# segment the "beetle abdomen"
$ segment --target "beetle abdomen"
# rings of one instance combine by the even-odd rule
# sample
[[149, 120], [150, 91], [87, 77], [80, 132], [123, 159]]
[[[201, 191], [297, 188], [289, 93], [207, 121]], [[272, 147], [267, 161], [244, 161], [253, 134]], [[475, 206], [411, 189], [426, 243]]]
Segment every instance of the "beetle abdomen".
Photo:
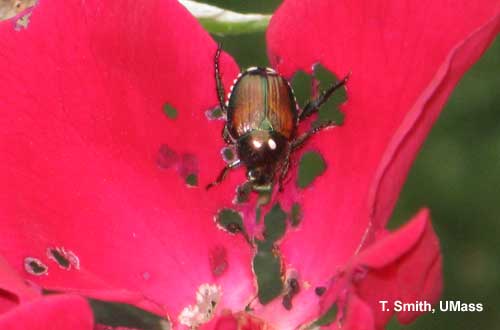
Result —
[[297, 113], [295, 101], [292, 91], [286, 80], [273, 71], [259, 68], [247, 70], [241, 75], [234, 85], [229, 98], [227, 114], [227, 126], [230, 134], [236, 139], [254, 130], [273, 130], [278, 132], [288, 139], [293, 136], [297, 121]]

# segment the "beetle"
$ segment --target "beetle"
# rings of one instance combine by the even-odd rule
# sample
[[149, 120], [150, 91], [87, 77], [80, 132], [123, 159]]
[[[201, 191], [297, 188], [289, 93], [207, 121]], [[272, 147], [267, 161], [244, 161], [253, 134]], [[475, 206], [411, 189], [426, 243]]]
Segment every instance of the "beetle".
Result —
[[222, 134], [226, 144], [235, 146], [238, 158], [224, 167], [214, 182], [207, 185], [207, 190], [223, 181], [231, 169], [244, 165], [248, 181], [254, 191], [271, 191], [278, 173], [279, 191], [283, 191], [283, 181], [287, 174], [290, 162], [290, 155], [306, 142], [311, 136], [328, 127], [335, 126], [335, 122], [331, 121], [310, 129], [301, 135], [297, 135], [297, 128], [302, 121], [318, 111], [321, 106], [327, 101], [334, 91], [347, 83], [349, 75], [322, 92], [301, 109], [298, 106], [292, 87], [286, 79], [271, 68], [252, 67], [241, 73], [235, 80], [226, 102], [224, 98], [225, 93], [220, 74], [219, 61], [222, 48], [220, 43], [214, 56], [216, 91], [221, 111], [226, 115], [226, 121]]

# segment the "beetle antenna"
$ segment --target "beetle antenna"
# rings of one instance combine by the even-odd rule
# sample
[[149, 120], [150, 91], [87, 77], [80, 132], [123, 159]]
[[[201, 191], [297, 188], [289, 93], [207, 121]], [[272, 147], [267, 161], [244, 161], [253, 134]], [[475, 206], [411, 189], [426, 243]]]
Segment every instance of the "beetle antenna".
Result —
[[215, 71], [216, 89], [217, 94], [220, 108], [224, 113], [226, 112], [226, 108], [224, 102], [224, 94], [225, 96], [224, 88], [220, 74], [219, 61], [220, 56], [222, 49], [222, 42], [220, 42], [217, 49], [214, 60]]

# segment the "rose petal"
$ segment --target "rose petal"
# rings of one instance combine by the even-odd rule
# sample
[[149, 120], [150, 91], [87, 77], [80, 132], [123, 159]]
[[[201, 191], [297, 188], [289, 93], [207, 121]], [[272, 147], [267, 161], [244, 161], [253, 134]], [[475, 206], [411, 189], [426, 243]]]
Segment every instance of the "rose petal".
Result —
[[269, 55], [274, 66], [287, 77], [300, 69], [309, 72], [312, 65], [318, 62], [341, 77], [352, 72], [347, 86], [348, 100], [342, 108], [345, 113], [345, 122], [342, 127], [319, 133], [305, 148], [320, 150], [327, 163], [327, 170], [310, 189], [305, 189], [302, 200], [303, 220], [298, 230], [288, 233], [280, 248], [288, 267], [296, 270], [313, 288], [326, 285], [329, 278], [358, 250], [373, 239], [373, 234], [385, 226], [409, 167], [431, 126], [458, 79], [476, 60], [493, 39], [499, 28], [499, 5], [497, 1], [487, 1], [480, 4], [463, 1], [451, 4], [432, 2], [424, 5], [420, 2], [400, 1], [371, 2], [365, 1], [302, 1], [286, 0], [273, 17], [267, 34]]
[[5, 314], [0, 314], [0, 328], [12, 330], [26, 330], [24, 329], [37, 330], [68, 329], [77, 330], [93, 330], [93, 317], [92, 312], [85, 299], [81, 297], [68, 295], [62, 295], [60, 296], [51, 296], [36, 300], [22, 305]]
[[[351, 294], [349, 298], [349, 302], [346, 309], [346, 315], [342, 325], [342, 329], [349, 330], [373, 330], [375, 329], [373, 313], [369, 306], [365, 303], [355, 294]], [[331, 329], [335, 329], [337, 324], [332, 324]]]
[[0, 314], [14, 307], [18, 304], [27, 302], [39, 296], [41, 294], [26, 284], [26, 283], [7, 263], [0, 255]]
[[[399, 300], [405, 303], [414, 303], [418, 301], [433, 303], [439, 299], [442, 289], [441, 257], [438, 239], [430, 223], [428, 210], [423, 209], [410, 222], [396, 232], [387, 235], [379, 241], [368, 248], [357, 257], [355, 263], [360, 267], [368, 268], [367, 276], [356, 284], [358, 296], [369, 305], [374, 314], [376, 328], [384, 326], [395, 312], [389, 311], [382, 311], [380, 301], [385, 300], [391, 309], [395, 300]], [[414, 320], [422, 312], [400, 312], [397, 317], [401, 323], [408, 323]]]
[[[33, 11], [28, 28], [16, 31], [10, 22], [0, 22], [0, 71], [0, 107], [2, 114], [0, 121], [0, 233], [1, 241], [0, 252], [17, 271], [46, 288], [79, 292], [97, 297], [129, 302], [164, 315], [166, 309], [174, 321], [183, 307], [196, 302], [196, 290], [202, 283], [218, 283], [223, 289], [223, 305], [243, 307], [254, 292], [251, 269], [251, 250], [242, 237], [230, 235], [216, 228], [212, 220], [218, 206], [231, 200], [232, 187], [221, 187], [222, 193], [208, 193], [201, 187], [189, 188], [181, 174], [193, 169], [202, 183], [213, 179], [223, 162], [218, 151], [223, 142], [220, 136], [220, 123], [209, 122], [204, 114], [207, 109], [216, 105], [213, 58], [217, 46], [191, 15], [176, 1], [73, 1], [59, 2], [41, 1]], [[48, 275], [34, 276], [26, 273], [22, 265], [26, 257], [38, 258], [49, 266]], [[59, 248], [70, 252], [78, 261], [78, 266], [64, 267], [47, 257], [51, 250]], [[173, 168], [162, 168], [158, 162], [159, 152], [165, 144], [183, 160]], [[239, 69], [228, 56], [222, 55], [221, 68], [227, 86]], [[166, 103], [178, 111], [177, 120], [170, 119], [162, 111]]]

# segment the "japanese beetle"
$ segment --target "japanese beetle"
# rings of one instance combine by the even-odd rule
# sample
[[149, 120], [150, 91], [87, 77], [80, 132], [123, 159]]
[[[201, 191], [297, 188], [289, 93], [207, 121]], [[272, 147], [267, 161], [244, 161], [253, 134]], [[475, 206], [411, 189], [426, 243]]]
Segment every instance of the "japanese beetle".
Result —
[[279, 189], [283, 190], [283, 181], [288, 171], [291, 153], [299, 148], [313, 135], [323, 129], [335, 125], [335, 122], [328, 122], [297, 136], [297, 128], [299, 123], [316, 112], [327, 101], [334, 91], [347, 83], [348, 75], [325, 91], [321, 92], [317, 98], [312, 100], [301, 109], [297, 105], [293, 90], [288, 81], [271, 68], [252, 67], [241, 73], [235, 80], [228, 97], [227, 102], [223, 102], [225, 93], [220, 75], [219, 64], [221, 45], [219, 45], [214, 58], [215, 70], [216, 90], [221, 110], [226, 116], [227, 120], [223, 130], [223, 137], [227, 144], [236, 146], [238, 159], [227, 165], [220, 173], [216, 180], [205, 187], [208, 189], [222, 182], [230, 170], [242, 165], [246, 167], [248, 181], [254, 191], [271, 191], [278, 173]]

